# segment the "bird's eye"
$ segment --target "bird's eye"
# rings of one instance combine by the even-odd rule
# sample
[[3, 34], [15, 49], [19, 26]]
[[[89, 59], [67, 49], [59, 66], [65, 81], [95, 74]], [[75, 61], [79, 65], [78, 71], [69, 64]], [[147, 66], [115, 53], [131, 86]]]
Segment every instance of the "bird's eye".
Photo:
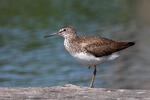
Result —
[[66, 31], [66, 29], [62, 30], [65, 31]]

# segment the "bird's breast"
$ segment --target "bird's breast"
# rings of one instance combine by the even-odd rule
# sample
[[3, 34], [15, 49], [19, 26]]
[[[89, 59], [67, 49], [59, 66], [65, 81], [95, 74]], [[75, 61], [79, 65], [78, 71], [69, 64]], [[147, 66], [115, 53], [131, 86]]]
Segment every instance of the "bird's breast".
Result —
[[70, 41], [66, 39], [64, 41], [64, 45], [66, 49], [71, 55], [76, 52], [79, 52], [83, 50], [78, 43]]
[[64, 45], [67, 51], [70, 52], [70, 46], [71, 46], [68, 40], [66, 38], [64, 41]]

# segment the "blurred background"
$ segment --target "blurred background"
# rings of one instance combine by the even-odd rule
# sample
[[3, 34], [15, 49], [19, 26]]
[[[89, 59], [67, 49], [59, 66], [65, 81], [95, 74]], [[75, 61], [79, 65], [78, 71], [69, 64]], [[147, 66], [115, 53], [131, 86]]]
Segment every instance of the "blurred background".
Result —
[[150, 12], [149, 14], [150, 6], [150, 0], [0, 0], [0, 86], [7, 86], [11, 87], [16, 86], [20, 86], [24, 87], [31, 86], [52, 86], [68, 84], [72, 84], [82, 86], [89, 86], [92, 77], [93, 69], [89, 70], [87, 66], [83, 66], [73, 59], [65, 49], [63, 43], [63, 38], [58, 36], [46, 39], [43, 38], [44, 35], [58, 31], [61, 27], [65, 25], [69, 25], [73, 26], [80, 35], [90, 35], [106, 37], [107, 38], [125, 41], [135, 41], [136, 45], [127, 49], [122, 52], [120, 57], [114, 61], [105, 63], [99, 66], [97, 69], [98, 70], [95, 83], [95, 87], [100, 88], [116, 88], [139, 89], [150, 89], [150, 26]]

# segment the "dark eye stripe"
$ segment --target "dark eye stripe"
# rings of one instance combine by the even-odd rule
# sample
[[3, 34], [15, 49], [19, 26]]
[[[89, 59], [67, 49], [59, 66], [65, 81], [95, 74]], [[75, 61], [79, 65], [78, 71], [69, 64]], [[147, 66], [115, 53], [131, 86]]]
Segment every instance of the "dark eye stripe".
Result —
[[66, 29], [62, 29], [64, 30], [59, 31], [59, 33], [66, 31]]

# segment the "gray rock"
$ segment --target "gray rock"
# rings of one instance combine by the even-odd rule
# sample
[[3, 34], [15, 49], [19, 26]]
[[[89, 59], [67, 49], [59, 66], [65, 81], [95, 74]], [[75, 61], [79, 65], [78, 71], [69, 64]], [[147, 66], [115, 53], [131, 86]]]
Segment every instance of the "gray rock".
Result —
[[62, 86], [44, 87], [0, 87], [0, 100], [46, 100], [44, 99], [49, 100], [150, 100], [150, 90], [136, 90], [118, 89], [98, 88], [93, 88], [76, 86], [74, 85], [69, 84]]

